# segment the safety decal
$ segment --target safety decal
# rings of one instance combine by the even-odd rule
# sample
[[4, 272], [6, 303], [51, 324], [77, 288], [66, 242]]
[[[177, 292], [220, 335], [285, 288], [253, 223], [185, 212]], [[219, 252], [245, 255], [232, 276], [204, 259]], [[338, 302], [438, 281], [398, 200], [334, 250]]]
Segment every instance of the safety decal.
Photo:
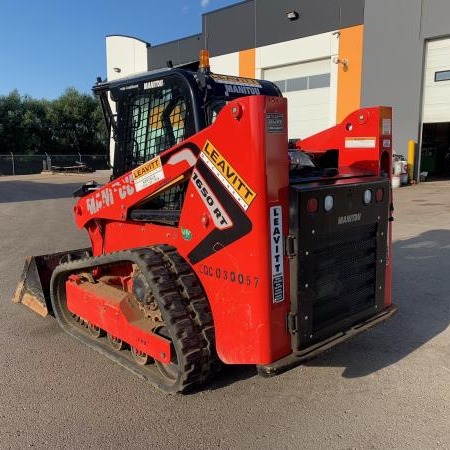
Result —
[[138, 192], [164, 179], [164, 173], [160, 157], [158, 156], [137, 168], [132, 171], [136, 190]]
[[226, 212], [204, 179], [198, 171], [194, 170], [192, 176], [192, 181], [198, 192], [203, 202], [211, 215], [214, 223], [217, 228], [222, 230], [232, 225], [231, 220]]
[[215, 81], [219, 83], [226, 84], [230, 84], [234, 85], [251, 87], [262, 88], [261, 84], [256, 80], [249, 78], [240, 77], [227, 75], [215, 74], [211, 74], [211, 78]]
[[375, 148], [376, 146], [376, 138], [374, 137], [346, 137], [345, 140], [345, 148]]
[[271, 249], [272, 271], [272, 299], [273, 303], [281, 303], [284, 299], [284, 273], [283, 250], [282, 225], [282, 210], [281, 206], [274, 206], [270, 208], [270, 229]]
[[266, 120], [267, 132], [270, 133], [282, 133], [284, 128], [284, 117], [282, 113], [267, 113], [266, 116]]
[[200, 157], [239, 204], [246, 211], [256, 196], [256, 194], [244, 180], [240, 176], [212, 144], [207, 140], [200, 154]]
[[382, 135], [386, 136], [387, 135], [391, 135], [392, 131], [392, 123], [391, 119], [387, 118], [382, 120]]

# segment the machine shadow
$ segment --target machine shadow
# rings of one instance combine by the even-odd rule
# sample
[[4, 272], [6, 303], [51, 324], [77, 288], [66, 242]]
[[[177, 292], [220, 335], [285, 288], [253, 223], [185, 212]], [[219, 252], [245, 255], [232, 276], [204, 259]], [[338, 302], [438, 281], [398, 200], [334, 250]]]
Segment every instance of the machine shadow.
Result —
[[347, 378], [363, 377], [398, 362], [446, 330], [450, 322], [450, 230], [433, 230], [407, 240], [396, 241], [393, 245], [393, 278], [392, 295], [393, 301], [399, 308], [398, 313], [388, 322], [336, 348], [308, 363], [307, 366], [325, 366], [344, 367], [343, 376]]
[[15, 180], [9, 181], [0, 181], [0, 203], [9, 203], [27, 201], [34, 201], [67, 198], [72, 197], [73, 192], [82, 186], [86, 182], [90, 180], [86, 178], [86, 181], [81, 181], [77, 183], [47, 183], [27, 181], [19, 181]]

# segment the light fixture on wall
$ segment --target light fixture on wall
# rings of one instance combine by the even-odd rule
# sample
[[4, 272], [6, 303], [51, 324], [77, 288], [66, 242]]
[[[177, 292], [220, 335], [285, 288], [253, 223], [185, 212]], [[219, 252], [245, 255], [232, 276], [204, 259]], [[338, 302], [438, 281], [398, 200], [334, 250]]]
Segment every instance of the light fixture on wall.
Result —
[[296, 11], [290, 11], [286, 13], [286, 18], [291, 21], [294, 21], [299, 19], [299, 13]]
[[343, 58], [341, 59], [338, 57], [333, 57], [332, 62], [335, 64], [342, 64], [344, 72], [345, 71], [349, 70], [348, 69], [349, 64], [349, 60], [347, 58]]
[[121, 72], [121, 68], [117, 67], [114, 67], [113, 70], [114, 71], [117, 73], [120, 73]]

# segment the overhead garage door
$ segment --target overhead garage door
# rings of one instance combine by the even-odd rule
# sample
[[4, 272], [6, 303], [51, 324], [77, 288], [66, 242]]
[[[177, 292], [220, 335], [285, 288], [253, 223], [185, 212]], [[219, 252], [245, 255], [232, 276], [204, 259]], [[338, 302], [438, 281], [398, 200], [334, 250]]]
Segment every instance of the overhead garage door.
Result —
[[264, 79], [275, 82], [280, 88], [284, 95], [288, 100], [288, 110], [289, 138], [304, 138], [329, 127], [330, 121], [330, 59], [325, 59], [316, 61], [298, 64], [266, 69], [263, 72]]
[[422, 123], [437, 123], [450, 122], [450, 38], [427, 42], [427, 46], [424, 83], [423, 116]]

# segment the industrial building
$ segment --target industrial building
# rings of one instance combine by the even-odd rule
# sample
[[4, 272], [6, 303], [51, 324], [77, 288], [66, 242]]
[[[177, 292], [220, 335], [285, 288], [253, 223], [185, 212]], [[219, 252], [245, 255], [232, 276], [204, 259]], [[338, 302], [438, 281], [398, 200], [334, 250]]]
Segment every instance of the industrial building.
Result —
[[211, 56], [212, 72], [265, 79], [275, 82], [288, 99], [289, 113], [289, 138], [302, 138], [340, 122], [350, 112], [360, 107], [378, 105], [391, 105], [394, 109], [394, 153], [406, 155], [409, 140], [417, 141], [416, 162], [416, 173], [422, 170], [438, 176], [449, 175], [450, 117], [450, 2], [446, 0], [250, 0], [202, 15], [202, 33], [154, 46], [135, 37], [115, 35], [107, 36], [107, 76], [109, 80], [140, 72], [198, 61], [199, 49], [207, 48]]

